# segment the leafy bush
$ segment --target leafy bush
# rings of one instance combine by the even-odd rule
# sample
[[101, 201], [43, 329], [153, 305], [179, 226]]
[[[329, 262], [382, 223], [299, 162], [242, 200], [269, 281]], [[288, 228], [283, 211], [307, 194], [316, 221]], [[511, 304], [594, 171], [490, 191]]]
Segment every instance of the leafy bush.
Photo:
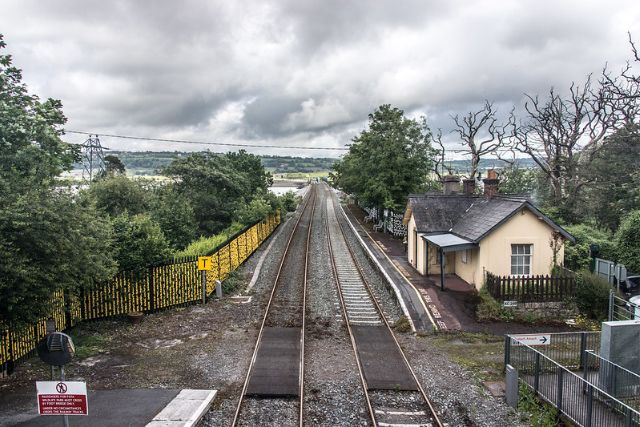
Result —
[[237, 221], [243, 224], [252, 224], [268, 216], [273, 210], [273, 209], [268, 200], [263, 197], [256, 197], [247, 204], [243, 204], [235, 211], [235, 217]]
[[175, 253], [175, 257], [194, 256], [203, 256], [212, 253], [218, 246], [226, 241], [231, 236], [241, 230], [245, 225], [236, 222], [216, 235], [207, 237], [203, 236], [190, 244], [184, 249]]
[[509, 321], [514, 320], [514, 312], [510, 309], [504, 308], [501, 303], [493, 298], [485, 286], [480, 289], [478, 296], [478, 304], [476, 310], [476, 315], [479, 321], [485, 321], [496, 320]]
[[150, 214], [154, 221], [158, 223], [167, 239], [174, 249], [184, 249], [196, 236], [197, 224], [195, 218], [195, 214], [190, 200], [175, 191], [172, 186], [167, 186], [156, 190], [157, 197], [152, 201]]
[[292, 191], [289, 191], [279, 197], [280, 205], [283, 213], [295, 211], [296, 207], [300, 202], [301, 198]]
[[141, 182], [129, 178], [124, 175], [116, 175], [111, 177], [93, 182], [90, 187], [88, 193], [94, 199], [98, 209], [112, 216], [116, 216], [121, 214], [126, 211], [133, 215], [139, 214], [147, 212], [149, 205], [149, 193], [144, 187]]
[[233, 270], [222, 283], [222, 288], [223, 296], [234, 292], [245, 283], [242, 278], [238, 273], [237, 270]]
[[565, 227], [567, 231], [573, 235], [576, 239], [576, 243], [567, 242], [565, 245], [565, 265], [572, 270], [588, 269], [590, 264], [590, 244], [598, 244], [600, 248], [600, 258], [615, 260], [616, 251], [611, 234], [607, 231], [588, 224], [578, 224]]
[[611, 288], [608, 282], [597, 275], [592, 273], [587, 270], [580, 270], [576, 276], [576, 304], [581, 313], [587, 317], [599, 321], [606, 319], [608, 315], [608, 309], [609, 293]]
[[640, 210], [636, 210], [627, 215], [622, 221], [616, 234], [615, 239], [619, 262], [625, 265], [627, 269], [636, 272], [640, 272]]
[[559, 414], [556, 408], [549, 404], [539, 399], [528, 386], [521, 383], [519, 385], [519, 393], [518, 410], [519, 410], [528, 414], [533, 427], [554, 427], [559, 425]]
[[113, 218], [112, 221], [114, 233], [114, 241], [115, 259], [117, 260], [120, 270], [127, 271], [132, 271], [144, 269], [151, 265], [161, 262], [169, 258], [171, 253], [169, 244], [158, 224], [153, 221], [149, 215], [143, 214], [130, 216], [126, 212]]

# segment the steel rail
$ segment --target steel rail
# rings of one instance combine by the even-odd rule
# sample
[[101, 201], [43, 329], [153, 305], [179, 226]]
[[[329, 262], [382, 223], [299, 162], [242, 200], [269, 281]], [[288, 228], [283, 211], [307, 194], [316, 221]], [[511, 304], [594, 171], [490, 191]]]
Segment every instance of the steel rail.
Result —
[[[343, 315], [350, 339], [356, 360], [356, 364], [358, 368], [359, 376], [364, 392], [366, 402], [370, 417], [374, 427], [377, 426], [373, 409], [368, 391], [368, 386], [362, 369], [362, 365], [357, 350], [357, 345], [350, 325], [341, 285], [339, 280], [331, 238], [328, 238], [328, 247], [332, 269], [336, 285], [338, 289], [338, 294], [340, 301]], [[325, 225], [326, 235], [329, 236], [329, 225], [327, 215], [324, 219]]]
[[299, 375], [299, 416], [298, 423], [299, 427], [303, 427], [304, 410], [303, 412], [304, 402], [304, 373], [305, 351], [305, 340], [306, 318], [306, 301], [307, 285], [309, 256], [309, 248], [314, 219], [317, 197], [316, 191], [317, 186], [313, 185], [314, 191], [313, 202], [307, 235], [305, 250], [305, 260], [304, 269], [303, 292], [302, 317], [301, 345], [301, 349]]
[[[311, 206], [311, 219], [307, 233], [307, 246], [305, 252], [305, 275], [304, 292], [306, 295], [306, 270], [308, 255], [308, 246], [312, 220], [316, 202], [316, 189], [314, 185], [309, 191], [300, 214], [296, 221], [289, 237], [281, 258], [278, 269], [261, 324], [254, 348], [251, 360], [247, 372], [231, 426], [236, 427], [244, 398], [255, 362], [265, 326], [282, 271], [285, 260], [289, 252], [291, 242], [306, 211], [309, 207], [309, 203], [313, 199]], [[304, 343], [304, 325], [305, 311], [303, 306], [303, 318], [302, 343]], [[301, 363], [303, 363], [304, 347], [301, 347]], [[299, 423], [302, 423], [302, 415], [299, 415]], [[303, 295], [303, 304], [306, 303], [305, 295]], [[300, 402], [302, 402], [303, 396], [301, 393]], [[302, 414], [302, 404], [299, 411]], [[303, 376], [303, 369], [299, 371]], [[301, 383], [301, 391], [303, 387]]]
[[[365, 276], [361, 266], [356, 257], [346, 236], [343, 226], [339, 220], [337, 221], [347, 248], [362, 280], [384, 324], [389, 330], [394, 341], [419, 390], [420, 394], [427, 405], [437, 426], [444, 427], [439, 418], [435, 409], [426, 394], [422, 386], [410, 364], [402, 348], [396, 338], [386, 318], [383, 311], [374, 294], [368, 281]], [[373, 425], [377, 427], [377, 422], [375, 418], [375, 414], [372, 410], [371, 404], [362, 369], [360, 366], [360, 360], [357, 354], [357, 347], [349, 324], [349, 320], [342, 294], [340, 285], [338, 284], [341, 302], [343, 307], [343, 312], [356, 357], [363, 386], [372, 420]], [[334, 209], [336, 212], [336, 220], [340, 214], [335, 207], [336, 200], [332, 199], [334, 202]], [[334, 270], [334, 276], [339, 284], [337, 275], [337, 271]], [[333, 255], [333, 251], [331, 250], [332, 265], [334, 264]], [[327, 234], [328, 232], [328, 219], [327, 221]]]

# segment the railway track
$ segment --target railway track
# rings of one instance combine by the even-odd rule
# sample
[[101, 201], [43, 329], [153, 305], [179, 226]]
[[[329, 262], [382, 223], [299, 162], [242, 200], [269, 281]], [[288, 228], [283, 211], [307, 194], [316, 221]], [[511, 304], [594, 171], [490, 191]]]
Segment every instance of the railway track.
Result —
[[345, 321], [357, 362], [360, 378], [367, 404], [367, 408], [372, 425], [381, 427], [394, 426], [443, 426], [439, 418], [395, 337], [381, 307], [378, 303], [347, 241], [343, 227], [339, 220], [333, 196], [327, 197], [327, 213], [325, 221], [326, 232], [329, 237], [329, 251]]
[[316, 185], [312, 185], [304, 202], [301, 214], [296, 221], [283, 253], [261, 325], [256, 343], [231, 426], [242, 425], [272, 425], [274, 420], [288, 420], [287, 425], [303, 425], [305, 320], [307, 272], [308, 268], [308, 249], [317, 196]]

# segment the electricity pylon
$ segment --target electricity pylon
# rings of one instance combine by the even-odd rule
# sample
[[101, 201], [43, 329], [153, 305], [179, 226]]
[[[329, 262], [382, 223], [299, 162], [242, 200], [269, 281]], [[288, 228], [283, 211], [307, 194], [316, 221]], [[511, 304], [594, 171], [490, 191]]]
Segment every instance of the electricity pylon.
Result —
[[98, 135], [89, 135], [89, 138], [82, 144], [83, 160], [83, 179], [91, 182], [93, 178], [99, 174], [104, 174], [105, 168], [103, 153], [103, 148], [100, 143]]

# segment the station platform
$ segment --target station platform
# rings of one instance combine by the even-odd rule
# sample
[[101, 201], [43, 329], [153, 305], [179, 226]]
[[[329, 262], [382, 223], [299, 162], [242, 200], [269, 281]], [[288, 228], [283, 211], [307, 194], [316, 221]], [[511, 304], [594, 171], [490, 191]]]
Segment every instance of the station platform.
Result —
[[388, 234], [373, 230], [373, 224], [363, 222], [365, 214], [358, 206], [347, 206], [343, 208], [347, 217], [386, 279], [397, 289], [403, 300], [404, 308], [408, 313], [417, 332], [424, 332], [450, 330], [463, 330], [472, 329], [476, 322], [473, 315], [472, 301], [476, 294], [475, 288], [455, 275], [445, 275], [445, 291], [441, 291], [440, 276], [424, 276], [420, 274], [409, 264], [402, 241]]

